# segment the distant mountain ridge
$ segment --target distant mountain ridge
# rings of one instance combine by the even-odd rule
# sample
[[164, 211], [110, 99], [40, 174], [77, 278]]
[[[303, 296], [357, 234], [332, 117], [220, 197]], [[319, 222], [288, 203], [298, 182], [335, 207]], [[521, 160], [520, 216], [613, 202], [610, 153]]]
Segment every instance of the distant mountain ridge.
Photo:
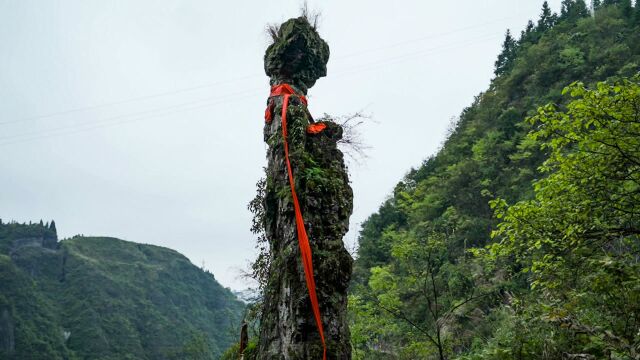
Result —
[[80, 236], [58, 241], [54, 224], [4, 224], [0, 222], [0, 359], [215, 359], [235, 340], [244, 306], [230, 291], [219, 284], [211, 273], [202, 270], [176, 251], [161, 247], [134, 243], [113, 238]]

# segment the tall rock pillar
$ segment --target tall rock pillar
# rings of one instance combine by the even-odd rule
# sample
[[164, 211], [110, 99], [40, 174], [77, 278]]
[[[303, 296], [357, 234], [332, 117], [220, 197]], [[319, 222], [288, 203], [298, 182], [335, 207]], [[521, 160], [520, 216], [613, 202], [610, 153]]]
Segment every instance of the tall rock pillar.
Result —
[[[268, 282], [265, 289], [260, 331], [258, 360], [283, 359], [322, 359], [323, 349], [306, 279], [296, 221], [296, 217], [285, 153], [285, 140], [288, 146], [288, 156], [296, 193], [312, 253], [313, 274], [327, 351], [327, 360], [352, 359], [346, 314], [347, 300], [346, 292], [351, 273], [353, 260], [345, 248], [342, 239], [348, 229], [349, 218], [352, 212], [352, 193], [342, 153], [336, 146], [342, 135], [342, 127], [331, 121], [314, 122], [307, 108], [305, 96], [308, 89], [314, 85], [317, 79], [326, 75], [326, 66], [329, 56], [329, 47], [304, 16], [285, 21], [273, 34], [273, 43], [268, 47], [264, 59], [265, 70], [273, 88], [269, 98], [263, 138], [268, 145], [266, 190], [264, 200], [266, 236], [270, 245], [271, 259]], [[290, 94], [286, 111], [286, 139], [282, 128], [283, 88]]]

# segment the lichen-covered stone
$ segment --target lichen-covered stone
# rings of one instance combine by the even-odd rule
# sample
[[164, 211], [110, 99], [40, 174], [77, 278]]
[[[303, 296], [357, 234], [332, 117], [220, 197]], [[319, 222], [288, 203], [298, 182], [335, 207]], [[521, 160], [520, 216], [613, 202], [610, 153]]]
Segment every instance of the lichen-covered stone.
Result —
[[[295, 96], [291, 96], [287, 113], [288, 142], [296, 189], [313, 253], [314, 274], [327, 347], [327, 359], [352, 359], [346, 315], [346, 291], [351, 275], [352, 259], [341, 240], [347, 231], [352, 208], [352, 194], [342, 153], [336, 146], [342, 135], [342, 127], [330, 121], [326, 121], [327, 128], [318, 134], [312, 135], [306, 133], [306, 128], [312, 121], [304, 104]], [[269, 146], [265, 200], [265, 231], [272, 257], [268, 283], [265, 289], [258, 358], [262, 360], [281, 359], [322, 359], [322, 346], [310, 303], [297, 237], [293, 206], [285, 162], [281, 124], [282, 97], [274, 97], [274, 119], [265, 125], [264, 138]], [[291, 85], [298, 94], [303, 94], [320, 77], [325, 75], [329, 52], [328, 47], [304, 17], [289, 20], [280, 27], [278, 40], [266, 50], [265, 69], [273, 85], [285, 82]]]

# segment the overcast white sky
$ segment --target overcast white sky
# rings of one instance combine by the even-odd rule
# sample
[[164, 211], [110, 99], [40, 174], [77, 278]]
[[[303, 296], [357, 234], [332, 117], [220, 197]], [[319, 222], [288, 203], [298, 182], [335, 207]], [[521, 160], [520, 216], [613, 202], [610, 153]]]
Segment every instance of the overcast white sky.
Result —
[[[108, 236], [173, 248], [189, 257], [194, 264], [208, 268], [223, 285], [239, 290], [249, 285], [237, 276], [254, 254], [254, 239], [249, 230], [251, 215], [246, 209], [266, 159], [262, 138], [263, 113], [269, 82], [262, 70], [262, 57], [268, 42], [264, 25], [298, 15], [301, 1], [188, 1], [144, 0], [101, 1], [1, 0], [0, 5], [0, 216], [5, 221], [55, 220], [62, 239], [76, 234]], [[355, 205], [351, 231], [344, 240], [353, 249], [360, 223], [378, 207], [402, 176], [439, 148], [451, 118], [458, 115], [488, 83], [507, 27], [518, 34], [530, 19], [537, 20], [542, 0], [377, 1], [367, 0], [337, 1], [309, 1], [309, 7], [323, 12], [319, 31], [332, 48], [327, 75], [309, 91], [311, 113], [348, 114], [362, 109], [376, 120], [362, 128], [365, 142], [372, 147], [364, 164], [350, 166]], [[560, 0], [549, 1], [557, 12]]]

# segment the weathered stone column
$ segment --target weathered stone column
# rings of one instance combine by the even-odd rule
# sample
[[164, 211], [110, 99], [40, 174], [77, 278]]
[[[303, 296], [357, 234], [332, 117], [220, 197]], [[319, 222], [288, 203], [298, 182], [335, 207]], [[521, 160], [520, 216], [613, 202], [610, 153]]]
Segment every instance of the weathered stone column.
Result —
[[[289, 98], [287, 115], [289, 154], [295, 184], [312, 250], [317, 292], [327, 346], [327, 359], [352, 359], [346, 315], [346, 292], [352, 269], [352, 259], [344, 247], [342, 239], [347, 231], [352, 208], [352, 192], [341, 152], [337, 147], [337, 142], [342, 136], [342, 127], [330, 121], [323, 121], [327, 128], [316, 134], [308, 134], [306, 128], [313, 120], [299, 96], [294, 95]], [[268, 283], [265, 290], [260, 332], [258, 359], [322, 359], [322, 346], [311, 306], [298, 242], [291, 191], [288, 178], [283, 143], [281, 115], [283, 96], [270, 97], [268, 105], [272, 111], [272, 120], [264, 127], [264, 138], [268, 145], [267, 157], [268, 161], [265, 199], [266, 235], [270, 245], [271, 259]], [[265, 54], [265, 69], [272, 86], [284, 83], [291, 85], [297, 95], [305, 95], [318, 78], [325, 76], [329, 52], [328, 46], [305, 17], [288, 20], [280, 26]]]

